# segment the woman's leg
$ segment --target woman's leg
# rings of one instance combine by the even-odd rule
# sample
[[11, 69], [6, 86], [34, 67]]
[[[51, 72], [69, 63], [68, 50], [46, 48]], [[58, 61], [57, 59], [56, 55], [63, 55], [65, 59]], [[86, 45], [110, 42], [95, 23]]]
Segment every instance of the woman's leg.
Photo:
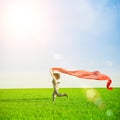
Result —
[[59, 97], [63, 97], [64, 96], [68, 97], [68, 95], [66, 93], [62, 94], [57, 92], [57, 96]]
[[56, 91], [54, 91], [52, 95], [52, 101], [54, 102], [56, 98], [56, 94], [57, 96]]

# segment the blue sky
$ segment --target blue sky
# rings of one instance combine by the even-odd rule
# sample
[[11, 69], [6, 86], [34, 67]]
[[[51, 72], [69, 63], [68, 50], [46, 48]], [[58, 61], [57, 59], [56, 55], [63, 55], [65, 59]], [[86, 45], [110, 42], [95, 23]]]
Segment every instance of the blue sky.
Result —
[[[120, 53], [119, 55], [120, 47], [120, 4], [119, 0], [111, 1], [113, 0], [103, 0], [99, 1], [91, 0], [68, 0], [54, 0], [50, 1], [48, 0], [29, 0], [20, 1], [14, 0], [9, 1], [5, 0], [2, 0], [0, 5], [1, 9], [1, 17], [0, 26], [2, 26], [0, 29], [1, 33], [0, 38], [0, 88], [6, 88], [39, 87], [52, 87], [50, 74], [49, 73], [49, 69], [52, 67], [61, 67], [72, 70], [76, 70], [79, 69], [93, 71], [98, 70], [103, 73], [108, 75], [113, 79], [112, 87], [120, 87], [119, 75], [120, 71]], [[107, 81], [97, 81], [93, 80], [89, 81], [84, 79], [81, 79], [61, 74], [61, 87], [105, 87]]]

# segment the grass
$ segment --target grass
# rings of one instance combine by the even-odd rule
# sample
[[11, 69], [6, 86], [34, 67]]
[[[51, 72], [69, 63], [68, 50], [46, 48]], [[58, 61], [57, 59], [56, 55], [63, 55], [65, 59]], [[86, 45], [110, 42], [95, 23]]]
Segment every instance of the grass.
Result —
[[115, 88], [111, 91], [110, 91], [105, 88], [88, 89], [76, 88], [61, 88], [60, 91], [62, 93], [68, 93], [69, 97], [68, 98], [64, 97], [61, 97], [57, 98], [55, 102], [51, 102], [52, 89], [48, 88], [42, 88], [40, 89], [0, 89], [0, 120], [57, 120], [107, 120], [119, 120], [120, 108], [119, 110], [120, 104], [119, 100], [120, 100], [119, 94], [120, 96], [120, 88]]

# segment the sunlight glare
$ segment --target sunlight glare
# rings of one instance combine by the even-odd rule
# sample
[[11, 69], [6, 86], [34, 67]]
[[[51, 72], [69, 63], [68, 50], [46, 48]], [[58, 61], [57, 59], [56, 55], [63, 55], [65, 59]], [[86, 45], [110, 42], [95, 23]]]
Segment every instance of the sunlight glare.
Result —
[[11, 4], [6, 7], [7, 8], [4, 14], [4, 18], [3, 20], [4, 22], [5, 32], [7, 32], [7, 34], [14, 36], [14, 34], [19, 35], [27, 34], [31, 32], [34, 20], [33, 22], [34, 15], [33, 17], [34, 13], [34, 12], [32, 8], [32, 5], [25, 5], [14, 3], [15, 4]]
[[49, 18], [51, 13], [49, 6], [48, 8], [47, 5], [44, 7], [43, 7], [41, 2], [29, 2], [27, 3], [22, 1], [22, 2], [13, 1], [8, 4], [5, 4], [3, 14], [2, 20], [3, 24], [3, 33], [8, 36], [9, 40], [12, 36], [12, 39], [20, 40], [28, 40], [28, 41], [33, 38], [34, 40], [38, 39], [37, 40], [45, 41], [46, 37], [46, 34], [50, 35], [52, 30], [51, 29], [51, 22]]

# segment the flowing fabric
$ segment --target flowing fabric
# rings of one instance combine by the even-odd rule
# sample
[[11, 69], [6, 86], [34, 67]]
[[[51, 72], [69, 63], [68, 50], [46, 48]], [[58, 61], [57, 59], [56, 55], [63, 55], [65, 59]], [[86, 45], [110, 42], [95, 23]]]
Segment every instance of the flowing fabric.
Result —
[[88, 79], [103, 80], [108, 80], [106, 86], [109, 90], [112, 90], [112, 86], [111, 88], [110, 85], [112, 81], [110, 78], [111, 77], [106, 76], [108, 75], [103, 74], [98, 71], [94, 71], [92, 72], [83, 70], [79, 70], [71, 71], [61, 68], [51, 68], [51, 70], [60, 72], [66, 74], [74, 76], [81, 78]]

